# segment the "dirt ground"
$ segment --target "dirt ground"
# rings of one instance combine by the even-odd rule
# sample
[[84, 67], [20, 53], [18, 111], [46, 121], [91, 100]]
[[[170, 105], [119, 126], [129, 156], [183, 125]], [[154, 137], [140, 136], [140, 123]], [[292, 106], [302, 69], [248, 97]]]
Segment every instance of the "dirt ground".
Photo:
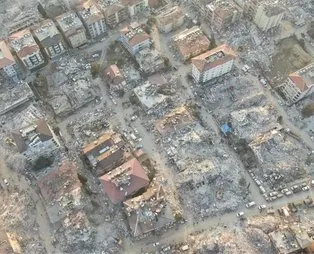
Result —
[[272, 71], [268, 74], [270, 79], [272, 80], [275, 86], [283, 82], [290, 73], [296, 71], [309, 64], [313, 59], [308, 53], [303, 50], [296, 38], [290, 37], [280, 41], [272, 58], [273, 68], [272, 66]]

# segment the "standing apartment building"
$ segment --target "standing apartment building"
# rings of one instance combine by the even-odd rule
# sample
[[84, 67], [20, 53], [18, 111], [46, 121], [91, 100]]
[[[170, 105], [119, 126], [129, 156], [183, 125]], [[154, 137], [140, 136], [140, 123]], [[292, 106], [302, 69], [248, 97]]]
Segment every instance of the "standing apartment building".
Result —
[[255, 15], [253, 19], [254, 23], [263, 31], [266, 31], [272, 28], [279, 26], [284, 15], [284, 9], [277, 4], [271, 4], [267, 2], [263, 2], [258, 5]]
[[288, 77], [286, 81], [280, 86], [279, 90], [284, 96], [286, 100], [289, 105], [293, 104], [299, 101], [314, 92], [314, 63], [311, 64], [301, 69], [294, 73], [291, 73]]
[[86, 29], [90, 38], [95, 38], [104, 36], [106, 34], [107, 30], [105, 22], [105, 18], [103, 14], [93, 2], [94, 1], [88, 1], [83, 4], [78, 6], [77, 9], [78, 14]]
[[144, 11], [148, 6], [148, 0], [121, 0], [121, 4], [126, 8], [130, 17], [132, 17]]
[[113, 4], [108, 6], [104, 8], [104, 14], [106, 23], [109, 27], [113, 28], [117, 26], [120, 23], [126, 20], [128, 16], [127, 17], [127, 12], [125, 7], [122, 4], [116, 3]]
[[31, 70], [40, 65], [44, 63], [44, 59], [40, 51], [40, 49], [33, 37], [29, 29], [25, 29], [11, 35], [10, 35], [9, 39], [11, 48], [12, 48], [20, 60], [26, 68], [26, 69]]
[[192, 58], [192, 75], [194, 79], [195, 83], [205, 83], [210, 80], [216, 78], [225, 74], [231, 71], [236, 55], [234, 51], [226, 44], [222, 44], [224, 45], [219, 46], [214, 49], [207, 52], [196, 57]]
[[150, 47], [151, 43], [151, 38], [137, 22], [134, 22], [129, 25], [121, 30], [120, 29], [120, 34], [121, 34], [118, 39], [129, 52], [132, 55], [134, 55], [142, 49]]
[[65, 44], [64, 42], [61, 34], [52, 20], [49, 19], [44, 21], [39, 25], [38, 25], [33, 28], [33, 32], [39, 44], [43, 49], [49, 58], [53, 58], [65, 52], [66, 51]]
[[87, 43], [86, 32], [86, 31], [81, 21], [75, 12], [71, 11], [66, 13], [65, 13], [56, 17], [55, 19], [63, 35], [67, 41], [69, 45], [73, 48], [76, 48], [83, 45]]
[[167, 33], [176, 29], [181, 26], [184, 22], [184, 15], [182, 10], [179, 6], [175, 6], [171, 8], [168, 8], [168, 6], [166, 6], [164, 11], [156, 17], [156, 20], [158, 28], [161, 32]]
[[14, 58], [9, 49], [9, 48], [5, 42], [6, 41], [0, 41], [0, 73], [4, 74], [4, 75], [9, 77], [12, 78], [17, 76], [16, 67], [16, 63]]

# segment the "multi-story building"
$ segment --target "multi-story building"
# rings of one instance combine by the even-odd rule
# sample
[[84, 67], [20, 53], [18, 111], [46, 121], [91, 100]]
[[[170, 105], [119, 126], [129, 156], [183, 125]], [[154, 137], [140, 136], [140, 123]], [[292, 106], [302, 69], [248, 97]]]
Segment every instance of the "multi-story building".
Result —
[[76, 48], [83, 45], [83, 44], [87, 43], [86, 32], [86, 31], [81, 21], [75, 12], [71, 11], [66, 13], [65, 13], [56, 17], [55, 19], [61, 31], [69, 44], [72, 48]]
[[35, 37], [48, 56], [48, 57], [53, 58], [61, 54], [66, 51], [65, 45], [61, 34], [57, 28], [52, 20], [49, 19], [44, 21], [40, 24], [34, 27], [33, 30]]
[[293, 104], [297, 102], [307, 96], [313, 93], [314, 89], [314, 63], [311, 64], [301, 69], [294, 73], [291, 73], [288, 77], [286, 81], [280, 86], [279, 91], [281, 91], [287, 101], [288, 104]]
[[126, 20], [128, 16], [127, 17], [127, 12], [125, 7], [122, 4], [116, 3], [113, 4], [108, 6], [104, 8], [104, 14], [107, 25], [112, 28], [116, 27], [118, 24]]
[[148, 0], [121, 0], [121, 4], [126, 7], [130, 17], [132, 17], [136, 15], [144, 10], [148, 7]]
[[201, 30], [199, 27], [195, 26], [193, 28], [187, 29], [172, 37], [175, 46], [179, 53], [182, 60], [185, 61], [189, 59], [202, 53], [207, 51], [210, 45], [210, 41], [209, 40]]
[[105, 69], [103, 75], [105, 79], [106, 79], [110, 89], [111, 90], [117, 91], [118, 90], [123, 90], [126, 84], [125, 78], [124, 77], [119, 69], [117, 65], [111, 65]]
[[121, 30], [120, 29], [120, 34], [121, 34], [118, 39], [123, 45], [130, 53], [132, 55], [133, 55], [140, 51], [141, 49], [150, 47], [151, 43], [151, 38], [144, 30], [141, 26], [141, 25], [135, 22], [132, 23]]
[[169, 9], [167, 6], [163, 8], [166, 10], [164, 11], [156, 17], [156, 19], [157, 25], [160, 31], [163, 32], [167, 33], [176, 29], [181, 26], [184, 22], [184, 15], [181, 8], [179, 6], [175, 6]]
[[242, 15], [242, 9], [231, 1], [227, 2], [228, 1], [224, 1], [216, 0], [216, 1], [206, 6], [207, 10], [208, 10], [207, 14], [207, 18], [216, 29], [223, 29], [236, 22]]
[[91, 1], [89, 1], [82, 4], [77, 7], [78, 14], [82, 21], [85, 27], [88, 32], [88, 34], [91, 38], [95, 38], [103, 36], [106, 34], [107, 30], [105, 22], [105, 18], [103, 14], [97, 6]]
[[223, 45], [219, 46], [214, 49], [207, 52], [196, 57], [192, 58], [192, 75], [196, 83], [204, 83], [212, 79], [223, 75], [231, 71], [236, 55], [234, 51], [227, 45], [223, 44]]
[[16, 68], [16, 63], [14, 58], [10, 51], [8, 46], [7, 45], [4, 41], [0, 41], [0, 73], [2, 73], [9, 77], [14, 77], [17, 75]]
[[30, 70], [44, 63], [44, 59], [40, 51], [39, 47], [35, 41], [30, 31], [31, 30], [25, 29], [11, 35], [10, 35], [9, 39], [11, 48], [12, 48], [20, 60], [24, 65], [26, 68]]
[[272, 28], [279, 26], [284, 15], [284, 9], [277, 4], [270, 4], [263, 2], [265, 3], [262, 2], [257, 8], [255, 15], [253, 19], [254, 23], [263, 31], [266, 31]]

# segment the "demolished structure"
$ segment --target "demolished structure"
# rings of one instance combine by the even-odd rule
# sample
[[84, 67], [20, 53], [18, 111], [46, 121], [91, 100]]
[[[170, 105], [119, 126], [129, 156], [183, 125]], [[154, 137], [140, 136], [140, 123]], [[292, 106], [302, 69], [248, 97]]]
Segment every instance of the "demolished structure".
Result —
[[107, 195], [113, 204], [117, 204], [123, 201], [137, 192], [142, 189], [149, 185], [149, 180], [146, 174], [144, 169], [141, 165], [137, 159], [133, 158], [108, 173], [104, 175], [99, 178], [102, 183], [104, 187], [104, 191]]
[[160, 71], [165, 68], [165, 61], [163, 56], [156, 49], [144, 48], [135, 54], [135, 58], [137, 63], [138, 63], [139, 67], [143, 74], [152, 74]]

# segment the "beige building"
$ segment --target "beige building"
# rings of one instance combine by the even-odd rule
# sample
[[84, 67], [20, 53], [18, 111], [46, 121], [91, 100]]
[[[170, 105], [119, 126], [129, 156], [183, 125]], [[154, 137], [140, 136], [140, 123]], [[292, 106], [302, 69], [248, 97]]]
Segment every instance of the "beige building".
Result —
[[313, 93], [314, 89], [314, 63], [311, 64], [301, 69], [294, 73], [290, 74], [285, 82], [280, 86], [279, 90], [284, 96], [287, 101], [288, 104], [293, 104], [297, 102], [307, 96]]
[[126, 7], [127, 10], [130, 17], [132, 17], [144, 11], [148, 6], [148, 0], [121, 0], [121, 4]]
[[164, 9], [164, 11], [156, 17], [156, 20], [158, 28], [161, 32], [167, 33], [176, 29], [181, 26], [184, 22], [184, 15], [182, 10], [179, 6], [175, 6], [171, 8], [170, 9], [167, 5]]
[[52, 20], [49, 19], [44, 21], [40, 24], [34, 27], [33, 28], [33, 32], [35, 36], [35, 37], [41, 46], [45, 51], [46, 54], [51, 58], [55, 57], [61, 54], [66, 51], [65, 44], [64, 42], [61, 34], [57, 28]]
[[281, 6], [271, 4], [261, 3], [257, 8], [255, 15], [253, 19], [254, 23], [263, 31], [266, 31], [272, 28], [279, 26], [284, 15], [284, 10]]
[[20, 60], [24, 65], [26, 68], [30, 70], [44, 63], [44, 59], [40, 51], [39, 47], [35, 41], [30, 31], [31, 30], [25, 29], [11, 35], [10, 35], [9, 39], [11, 48], [12, 48]]
[[225, 74], [231, 71], [236, 57], [235, 52], [226, 44], [222, 44], [224, 45], [219, 46], [214, 49], [207, 52], [196, 57], [192, 58], [192, 75], [194, 79], [195, 83], [205, 83], [210, 80], [216, 78]]
[[4, 73], [6, 75], [10, 77], [13, 77], [17, 75], [16, 70], [16, 63], [14, 58], [9, 49], [7, 45], [4, 41], [0, 41], [0, 73]]
[[82, 21], [88, 33], [91, 38], [95, 38], [103, 36], [106, 32], [107, 30], [105, 22], [105, 18], [103, 14], [94, 3], [94, 2], [90, 0], [82, 4], [77, 7], [78, 14]]
[[189, 29], [186, 29], [172, 37], [173, 42], [175, 46], [179, 53], [182, 60], [185, 61], [189, 59], [202, 53], [207, 51], [210, 45], [210, 41], [206, 36], [200, 29], [199, 27], [195, 26]]
[[59, 27], [67, 41], [72, 48], [76, 48], [83, 45], [87, 43], [86, 32], [86, 31], [81, 21], [75, 12], [70, 11], [61, 15], [56, 17], [55, 19]]
[[126, 9], [123, 5], [118, 3], [114, 3], [114, 4], [104, 7], [104, 14], [107, 25], [112, 28], [116, 27], [118, 24], [124, 21], [128, 18]]

